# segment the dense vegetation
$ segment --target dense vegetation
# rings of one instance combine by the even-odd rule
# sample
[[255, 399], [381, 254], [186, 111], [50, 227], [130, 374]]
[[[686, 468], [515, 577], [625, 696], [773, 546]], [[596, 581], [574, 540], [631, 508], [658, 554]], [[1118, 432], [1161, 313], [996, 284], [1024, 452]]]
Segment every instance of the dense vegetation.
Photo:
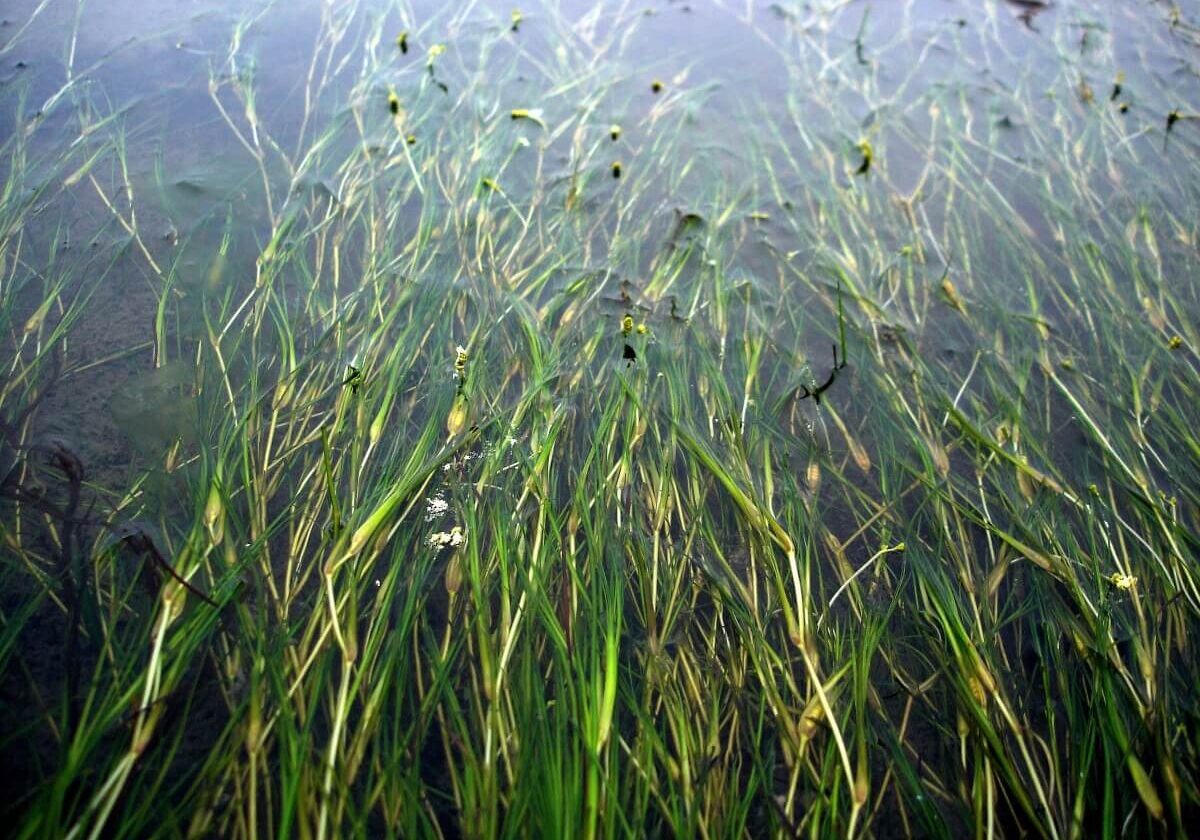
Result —
[[[51, 97], [10, 80], [0, 216], [0, 420], [0, 693], [9, 826], [18, 837], [279, 836], [1038, 836], [1183, 835], [1197, 814], [1200, 759], [1198, 358], [1200, 171], [1194, 122], [1198, 36], [1194, 23], [1162, 2], [983, 5], [820, 3], [695, 10], [724, 16], [731, 43], [774, 75], [739, 81], [723, 56], [652, 47], [665, 17], [619, 1], [579, 15], [550, 3], [518, 13], [463, 4], [423, 16], [399, 2], [323, 6], [301, 69], [286, 89], [267, 89], [256, 45], [281, 9], [237, 21], [205, 65], [205, 124], [225, 137], [221, 190], [172, 171], [177, 125], [152, 130], [97, 80], [108, 65], [75, 66], [76, 23]], [[116, 416], [124, 449], [98, 439]]]

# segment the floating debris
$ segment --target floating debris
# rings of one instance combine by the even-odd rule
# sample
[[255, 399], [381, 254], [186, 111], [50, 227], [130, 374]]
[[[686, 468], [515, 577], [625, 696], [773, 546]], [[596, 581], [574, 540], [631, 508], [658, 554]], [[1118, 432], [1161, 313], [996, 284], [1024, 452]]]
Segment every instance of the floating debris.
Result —
[[459, 344], [456, 348], [456, 357], [454, 365], [456, 378], [465, 378], [465, 369], [469, 357], [468, 350]]
[[1050, 3], [1045, 0], [1005, 0], [1008, 4], [1019, 10], [1017, 17], [1030, 31], [1039, 31], [1034, 24], [1036, 17], [1050, 7]]
[[1110, 97], [1110, 102], [1115, 100], [1120, 96], [1122, 92], [1125, 75], [1124, 71], [1119, 71], [1113, 85]]
[[450, 547], [457, 548], [466, 544], [466, 536], [464, 531], [461, 526], [454, 526], [449, 532], [437, 532], [428, 536], [427, 543], [430, 547], [438, 548]]
[[441, 495], [429, 497], [426, 501], [426, 521], [429, 521], [446, 513], [449, 508], [449, 504]]
[[801, 385], [797, 390], [799, 399], [813, 398], [816, 404], [820, 404], [822, 394], [831, 387], [836, 380], [837, 374], [847, 366], [844, 358], [839, 361], [838, 346], [832, 344], [833, 365], [829, 375], [825, 381], [811, 389], [806, 385]]

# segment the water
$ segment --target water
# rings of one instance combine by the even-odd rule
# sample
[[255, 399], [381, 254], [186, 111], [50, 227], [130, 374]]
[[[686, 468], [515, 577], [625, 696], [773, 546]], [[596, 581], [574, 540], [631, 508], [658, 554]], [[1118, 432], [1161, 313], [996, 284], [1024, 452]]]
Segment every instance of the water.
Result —
[[[1191, 45], [1161, 11], [1087, 4], [918, 2], [903, 3], [569, 3], [524, 11], [519, 34], [502, 36], [512, 9], [483, 2], [441, 11], [438, 4], [257, 4], [25, 3], [6, 10], [2, 133], [28, 132], [32, 158], [50, 161], [90, 137], [87, 126], [103, 123], [121, 149], [122, 180], [138, 199], [138, 248], [85, 182], [68, 196], [51, 193], [41, 237], [107, 249], [116, 261], [87, 316], [102, 325], [84, 344], [86, 358], [99, 359], [144, 340], [157, 303], [150, 289], [173, 263], [180, 293], [195, 290], [229, 211], [239, 231], [254, 231], [258, 242], [235, 241], [229, 281], [245, 276], [271, 225], [254, 159], [216, 108], [211, 85], [244, 139], [254, 140], [231, 81], [252, 79], [257, 120], [272, 139], [266, 169], [279, 196], [290, 191], [276, 155], [314, 141], [319, 126], [346, 124], [346, 109], [395, 85], [418, 87], [427, 48], [440, 42], [454, 47], [441, 64], [454, 90], [428, 109], [431, 123], [495, 118], [513, 107], [541, 108], [552, 124], [566, 118], [629, 126], [611, 155], [636, 177], [639, 155], [664, 122], [668, 97], [687, 95], [687, 104], [671, 109], [673, 160], [690, 162], [647, 189], [646, 222], [660, 237], [671, 207], [687, 207], [709, 178], [731, 186], [746, 183], [758, 204], [835, 202], [837, 190], [854, 190], [855, 144], [865, 136], [886, 153], [886, 185], [868, 184], [870, 199], [883, 202], [943, 190], [957, 177], [992, 181], [1023, 234], [1052, 249], [1055, 234], [1041, 199], [1057, 179], [1086, 178], [1098, 201], [1121, 203], [1130, 215], [1143, 200], [1185, 216], [1192, 196], [1174, 174], [1172, 158], [1194, 152], [1193, 131], [1180, 131], [1165, 150], [1161, 129], [1170, 111], [1184, 104], [1195, 75]], [[764, 271], [782, 252], [810, 263], [832, 243], [806, 241], [766, 218], [747, 237], [741, 257], [750, 271]], [[947, 179], [944, 161], [930, 160], [931, 112], [958, 106], [970, 137], [952, 150], [965, 167]], [[574, 135], [515, 131], [544, 146], [543, 184], [565, 180]], [[1119, 146], [1094, 135], [1119, 73], [1129, 112], [1115, 118]], [[999, 272], [970, 280], [1001, 307], [1021, 306], [1010, 281]], [[788, 152], [772, 161], [770, 195], [757, 182], [763, 162], [748, 151], [779, 144]], [[291, 189], [331, 195], [327, 172], [303, 172]], [[195, 332], [200, 294], [186, 294], [177, 313], [184, 334]], [[84, 409], [111, 445], [121, 437], [93, 398]], [[1029, 132], [1053, 123], [1053, 143], [1073, 146], [1069, 162]], [[527, 191], [536, 177], [527, 158], [508, 163], [511, 176]], [[413, 31], [411, 53], [401, 56], [390, 41], [405, 28]], [[339, 27], [334, 45], [318, 40], [323, 13]], [[56, 411], [64, 427], [77, 427], [79, 406], [64, 404]], [[119, 386], [101, 370], [88, 379], [109, 394]], [[665, 97], [646, 96], [652, 78], [668, 82]], [[1068, 199], [1057, 211], [1088, 216]], [[630, 256], [632, 271], [645, 270], [646, 259]], [[948, 224], [930, 205], [928, 223]], [[884, 241], [890, 253], [907, 243]]]
[[[332, 788], [298, 770], [288, 784], [335, 810], [289, 817], [334, 832], [471, 833], [472, 772], [491, 780], [497, 748], [518, 751], [523, 706], [573, 710], [560, 742], [583, 737], [591, 680], [564, 684], [546, 652], [605, 628], [589, 575], [609, 562], [627, 583], [616, 733], [604, 764], [622, 792], [641, 785], [639, 726], [656, 727], [676, 766], [641, 794], [627, 831], [698, 833], [701, 812], [729, 833], [947, 830], [981, 826], [982, 801], [1005, 830], [1067, 834], [1076, 797], [1100, 797], [1072, 763], [1097, 747], [1061, 720], [1126, 720], [1135, 734], [1101, 736], [1152, 761], [1156, 714], [1184, 731], [1190, 651], [1171, 653], [1147, 613], [1195, 630], [1196, 418], [1198, 17], [1185, 3], [1015, 0], [692, 0], [509, 2], [24, 0], [5, 6], [0, 24], [0, 131], [6, 187], [0, 210], [0, 276], [5, 564], [2, 708], [47, 710], [4, 744], [3, 772], [22, 779], [11, 815], [49, 814], [42, 833], [98, 825], [107, 790], [132, 836], [156, 821], [134, 805], [165, 789], [181, 792], [181, 829], [243, 835], [281, 805], [240, 788], [281, 755], [247, 765], [237, 747], [195, 738], [196, 726], [241, 744], [251, 703], [266, 703], [301, 765], [348, 767], [390, 740], [379, 719], [421, 729], [385, 758], [428, 763], [393, 801], [409, 823], [364, 800], [379, 766]], [[758, 740], [721, 714], [708, 725], [737, 748], [704, 755], [708, 802], [673, 822], [644, 803], [704, 786], [680, 772], [686, 737], [660, 721], [675, 678], [684, 697], [716, 696], [772, 731]], [[420, 683], [379, 716], [365, 690], [347, 718], [333, 661], [348, 645], [326, 610], [321, 575], [356, 556], [330, 611], [369, 640], [378, 620], [405, 643], [356, 667]], [[872, 783], [910, 777], [851, 817], [836, 738], [795, 739], [817, 709], [814, 682], [832, 693], [847, 740], [867, 726]], [[149, 653], [158, 600], [177, 570], [229, 611], [205, 624], [194, 597], [163, 665]], [[361, 530], [447, 436], [456, 450], [400, 509], [438, 509], [420, 524]], [[140, 775], [122, 776], [125, 730], [159, 724], [113, 716], [159, 703], [172, 710]], [[525, 832], [540, 831], [515, 770], [478, 798]], [[1145, 833], [1165, 827], [1141, 785], [1083, 822], [1101, 833], [1117, 809]], [[66, 732], [88, 732], [83, 775], [60, 775]], [[464, 528], [473, 553], [431, 554], [428, 532]], [[1117, 648], [1113, 694], [1074, 708], [1061, 695], [1096, 691]], [[440, 655], [460, 700], [427, 700]], [[1186, 745], [1176, 769], [1151, 768], [1158, 790], [1197, 767]], [[885, 613], [884, 668], [861, 629]], [[973, 656], [997, 674], [1002, 689], [971, 707], [982, 684]], [[753, 803], [740, 831], [715, 791]], [[861, 659], [881, 698], [846, 690]], [[495, 659], [504, 656], [515, 676], [494, 707]], [[49, 804], [47, 779], [79, 789], [78, 802]], [[81, 724], [81, 685], [109, 715]], [[365, 746], [337, 746], [345, 721], [361, 724]], [[472, 633], [451, 655], [440, 640], [458, 621]], [[1002, 733], [990, 742], [971, 728], [977, 708]], [[1078, 658], [1042, 634], [1044, 626], [1075, 642]], [[1055, 760], [1029, 759], [1029, 731]], [[454, 744], [490, 756], [479, 771]], [[1111, 574], [1139, 577], [1141, 591], [1111, 583]], [[540, 553], [575, 558], [574, 576]], [[964, 750], [993, 762], [967, 770]], [[197, 814], [231, 809], [206, 828]], [[1120, 780], [1125, 754], [1106, 758]]]

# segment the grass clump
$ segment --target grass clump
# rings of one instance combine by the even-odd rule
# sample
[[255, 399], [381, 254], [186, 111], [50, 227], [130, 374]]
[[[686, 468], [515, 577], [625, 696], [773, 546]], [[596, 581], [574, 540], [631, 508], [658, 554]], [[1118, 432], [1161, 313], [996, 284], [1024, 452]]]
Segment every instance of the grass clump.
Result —
[[[758, 18], [714, 6], [782, 92], [731, 90], [679, 55], [653, 53], [655, 19], [618, 5], [573, 18], [552, 2], [510, 17], [451, 9], [419, 18], [404, 4], [326, 9], [297, 94], [266, 110], [273, 89], [253, 71], [265, 17], [237, 22], [202, 91], [239, 166], [227, 189], [198, 188], [158, 166], [130, 166], [143, 125], [70, 80], [36, 117], [16, 102], [0, 208], [0, 324], [4, 325], [1, 682], [9, 727], [2, 751], [27, 761], [6, 813], [18, 836], [876, 836], [1183, 834], [1197, 808], [1197, 510], [1196, 160], [1188, 122], [1161, 127], [1168, 99], [1148, 67], [1116, 66], [1114, 31], [1131, 26], [1148, 49], [1187, 55], [1178, 20], [1155, 6], [1133, 14], [1094, 3], [1085, 46], [1070, 15], [1038, 14], [1037, 35], [995, 3], [962, 24], [906, 3], [884, 22], [834, 2]], [[127, 447], [134, 467], [113, 465], [88, 393], [119, 381], [119, 394], [156, 394]], [[1080, 76], [1119, 83], [1140, 108], [1125, 116], [1074, 95]], [[108, 350], [94, 333], [122, 302], [143, 324]], [[139, 294], [111, 297], [115, 273], [137, 278]], [[670, 91], [647, 98], [645, 76], [671, 73]], [[182, 232], [175, 243], [149, 233], [160, 217]], [[61, 247], [84, 224], [97, 247]], [[73, 417], [84, 440], [49, 434]], [[1004, 79], [976, 89], [964, 73]]]

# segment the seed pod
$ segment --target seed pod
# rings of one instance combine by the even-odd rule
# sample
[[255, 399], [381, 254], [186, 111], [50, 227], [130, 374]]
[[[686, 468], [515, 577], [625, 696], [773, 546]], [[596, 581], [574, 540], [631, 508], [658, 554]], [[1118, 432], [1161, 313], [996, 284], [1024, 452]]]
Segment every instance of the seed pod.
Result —
[[819, 697], [814, 696], [807, 705], [797, 727], [799, 736], [804, 739], [811, 738], [816, 732], [818, 727], [825, 719], [824, 707], [819, 703]]
[[1147, 685], [1153, 687], [1156, 681], [1155, 678], [1156, 667], [1151, 652], [1139, 641], [1135, 640], [1135, 651], [1140, 673]]
[[459, 433], [465, 425], [467, 417], [467, 398], [460, 394], [455, 397], [454, 403], [447, 417], [447, 431], [452, 438]]
[[821, 470], [818, 462], [815, 460], [809, 463], [806, 472], [806, 482], [810, 491], [815, 495], [819, 489], [821, 481]]
[[948, 454], [941, 443], [930, 438], [925, 438], [926, 445], [934, 465], [937, 470], [942, 477], [948, 477], [950, 470], [950, 463]]
[[179, 456], [182, 444], [182, 438], [177, 438], [168, 450], [164, 458], [164, 469], [169, 474], [174, 472], [179, 466]]
[[276, 387], [273, 396], [273, 410], [278, 411], [285, 410], [291, 402], [294, 392], [294, 387], [290, 376], [280, 380]]
[[1006, 551], [989, 574], [985, 583], [985, 591], [989, 599], [994, 596], [1000, 584], [1007, 573], [1010, 563], [1010, 558]]
[[573, 301], [563, 312], [560, 318], [560, 326], [564, 327], [571, 323], [577, 313], [577, 303]]
[[1149, 775], [1140, 762], [1134, 755], [1130, 754], [1128, 758], [1127, 765], [1140, 798], [1155, 819], [1160, 821], [1163, 817], [1163, 805], [1155, 787]]
[[444, 576], [444, 584], [447, 591], [451, 596], [455, 595], [461, 587], [463, 578], [462, 571], [462, 565], [460, 557], [460, 552], [455, 551], [449, 559]]
[[859, 760], [857, 766], [854, 788], [854, 800], [857, 806], [861, 807], [866, 803], [869, 792], [869, 784], [865, 750], [860, 751]]
[[23, 332], [27, 334], [38, 329], [53, 305], [57, 299], [56, 295], [47, 298], [26, 321], [23, 327]]
[[218, 483], [215, 479], [210, 486], [203, 517], [205, 527], [209, 534], [211, 544], [215, 546], [220, 543], [223, 537], [223, 521], [224, 517], [223, 502], [220, 492]]
[[965, 314], [965, 310], [963, 302], [953, 282], [947, 277], [942, 280], [941, 286], [942, 290], [951, 306], [952, 306], [960, 312]]
[[[1019, 466], [1016, 471], [1017, 482], [1019, 491], [1026, 501], [1031, 501], [1035, 494], [1035, 488], [1033, 483], [1025, 470], [1021, 470]], [[1024, 464], [1025, 460], [1025, 456], [1021, 455], [1019, 458]]]
[[384, 425], [389, 412], [392, 399], [390, 392], [385, 398], [370, 426], [369, 431], [369, 441], [371, 445], [376, 445], [381, 438]]
[[620, 126], [616, 124], [611, 125], [609, 130], [610, 138], [614, 141], [618, 140], [622, 132], [622, 130]]
[[261, 705], [259, 692], [256, 688], [251, 690], [250, 705], [246, 728], [245, 741], [246, 751], [251, 755], [255, 755], [260, 747], [260, 740], [262, 732]]
[[987, 706], [987, 697], [979, 680], [974, 676], [967, 676], [967, 682], [968, 688], [971, 695], [980, 706]]
[[162, 600], [168, 617], [173, 620], [182, 613], [187, 599], [187, 592], [184, 586], [172, 578], [162, 587]]
[[998, 691], [998, 687], [993, 676], [976, 652], [974, 655], [975, 662], [976, 676], [983, 689], [990, 694], [994, 694]]

